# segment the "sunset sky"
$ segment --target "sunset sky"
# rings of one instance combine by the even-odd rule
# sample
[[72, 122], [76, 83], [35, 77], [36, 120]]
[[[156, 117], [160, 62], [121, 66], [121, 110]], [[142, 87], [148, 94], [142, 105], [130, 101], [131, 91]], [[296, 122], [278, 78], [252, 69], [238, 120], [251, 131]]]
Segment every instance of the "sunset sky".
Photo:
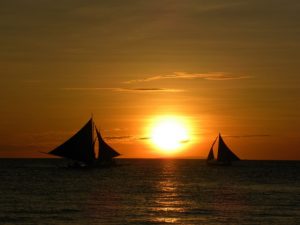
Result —
[[[0, 5], [0, 74], [0, 157], [46, 157], [38, 151], [50, 151], [75, 133], [88, 121], [92, 114], [105, 140], [125, 157], [160, 157], [205, 158], [212, 143], [220, 131], [225, 141], [241, 159], [300, 159], [300, 2], [296, 0], [237, 0], [233, 1], [217, 0], [113, 0], [107, 1], [69, 0], [54, 1], [50, 0], [1, 0]], [[151, 129], [159, 118], [178, 118], [186, 127], [189, 136], [181, 144], [180, 149], [172, 154], [161, 151], [151, 140]]]

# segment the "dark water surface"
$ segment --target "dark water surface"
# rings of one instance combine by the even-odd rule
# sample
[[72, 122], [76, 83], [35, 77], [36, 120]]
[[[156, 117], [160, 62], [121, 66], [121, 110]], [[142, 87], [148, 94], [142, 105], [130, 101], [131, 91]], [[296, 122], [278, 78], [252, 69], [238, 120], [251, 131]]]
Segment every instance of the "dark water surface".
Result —
[[51, 159], [0, 159], [0, 224], [47, 224], [51, 225], [86, 224], [117, 225], [133, 224], [137, 225], [152, 224], [182, 224], [186, 225], [211, 224], [296, 224], [300, 224], [300, 161], [243, 161], [231, 167], [207, 167], [204, 160], [151, 160], [137, 159], [133, 160], [123, 159], [117, 161], [122, 166], [109, 169], [75, 170], [62, 168], [65, 164], [65, 160]]

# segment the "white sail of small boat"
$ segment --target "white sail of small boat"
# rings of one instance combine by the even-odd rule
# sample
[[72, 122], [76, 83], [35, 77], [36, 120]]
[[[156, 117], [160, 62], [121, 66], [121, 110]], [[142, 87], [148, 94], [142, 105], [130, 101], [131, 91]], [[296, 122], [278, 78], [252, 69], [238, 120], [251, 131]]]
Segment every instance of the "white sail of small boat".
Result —
[[[105, 142], [101, 136], [100, 132], [99, 132], [94, 123], [92, 117], [79, 131], [64, 143], [48, 153], [50, 154], [73, 160], [76, 162], [76, 165], [93, 166], [97, 165], [98, 166], [105, 163], [106, 166], [113, 162], [113, 158], [119, 156], [120, 154]], [[99, 144], [98, 154], [98, 158], [96, 158], [95, 153], [95, 144], [97, 140]], [[96, 130], [96, 135], [94, 135], [94, 130]]]
[[[207, 163], [211, 165], [229, 165], [234, 161], [238, 161], [240, 160], [238, 156], [235, 155], [225, 143], [222, 137], [221, 138], [221, 134], [219, 134], [219, 135], [215, 140], [212, 145], [207, 158]], [[218, 149], [217, 158], [215, 159], [214, 155], [213, 148], [217, 140], [218, 140]]]

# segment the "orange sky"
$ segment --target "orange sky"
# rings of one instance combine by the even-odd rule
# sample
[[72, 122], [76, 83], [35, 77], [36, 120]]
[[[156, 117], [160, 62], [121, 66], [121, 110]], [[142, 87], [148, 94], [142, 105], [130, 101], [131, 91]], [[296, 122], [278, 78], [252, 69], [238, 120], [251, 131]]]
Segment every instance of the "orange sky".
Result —
[[222, 132], [225, 141], [237, 155], [244, 159], [300, 159], [300, 86], [299, 3], [295, 0], [289, 0], [283, 4], [277, 1], [236, 1], [230, 4], [220, 0], [206, 1], [185, 0], [139, 1], [63, 1], [56, 3], [49, 1], [10, 1], [0, 3], [1, 48], [0, 57], [1, 79], [0, 86], [0, 157], [45, 157], [38, 151], [49, 151], [60, 144], [83, 126], [92, 113], [106, 140], [125, 157], [167, 157], [152, 145], [146, 129], [151, 123], [151, 119], [163, 115], [181, 116], [187, 120], [192, 131], [189, 142], [175, 157], [188, 158], [205, 158], [217, 133]]

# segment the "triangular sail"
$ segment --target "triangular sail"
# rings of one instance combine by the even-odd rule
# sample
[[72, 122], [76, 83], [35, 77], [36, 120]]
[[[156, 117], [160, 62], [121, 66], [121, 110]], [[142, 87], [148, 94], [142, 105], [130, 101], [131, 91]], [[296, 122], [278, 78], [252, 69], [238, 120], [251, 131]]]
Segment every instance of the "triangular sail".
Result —
[[214, 156], [213, 149], [211, 148], [208, 155], [207, 159], [208, 161], [213, 160], [214, 160]]
[[103, 139], [100, 133], [96, 127], [96, 131], [99, 143], [98, 158], [98, 160], [103, 161], [109, 161], [113, 158], [119, 156], [120, 154], [107, 144]]
[[220, 134], [219, 136], [219, 140], [218, 153], [217, 160], [220, 161], [227, 162], [234, 161], [238, 161], [240, 160], [229, 148], [225, 143], [222, 138]]
[[214, 155], [213, 148], [216, 141], [218, 137], [217, 137], [213, 143], [209, 152], [207, 159], [207, 161], [214, 160]]
[[95, 159], [94, 147], [93, 138], [93, 121], [91, 118], [84, 127], [80, 129], [77, 133], [64, 143], [50, 152], [48, 153], [54, 155], [63, 157], [87, 163], [92, 163]]

